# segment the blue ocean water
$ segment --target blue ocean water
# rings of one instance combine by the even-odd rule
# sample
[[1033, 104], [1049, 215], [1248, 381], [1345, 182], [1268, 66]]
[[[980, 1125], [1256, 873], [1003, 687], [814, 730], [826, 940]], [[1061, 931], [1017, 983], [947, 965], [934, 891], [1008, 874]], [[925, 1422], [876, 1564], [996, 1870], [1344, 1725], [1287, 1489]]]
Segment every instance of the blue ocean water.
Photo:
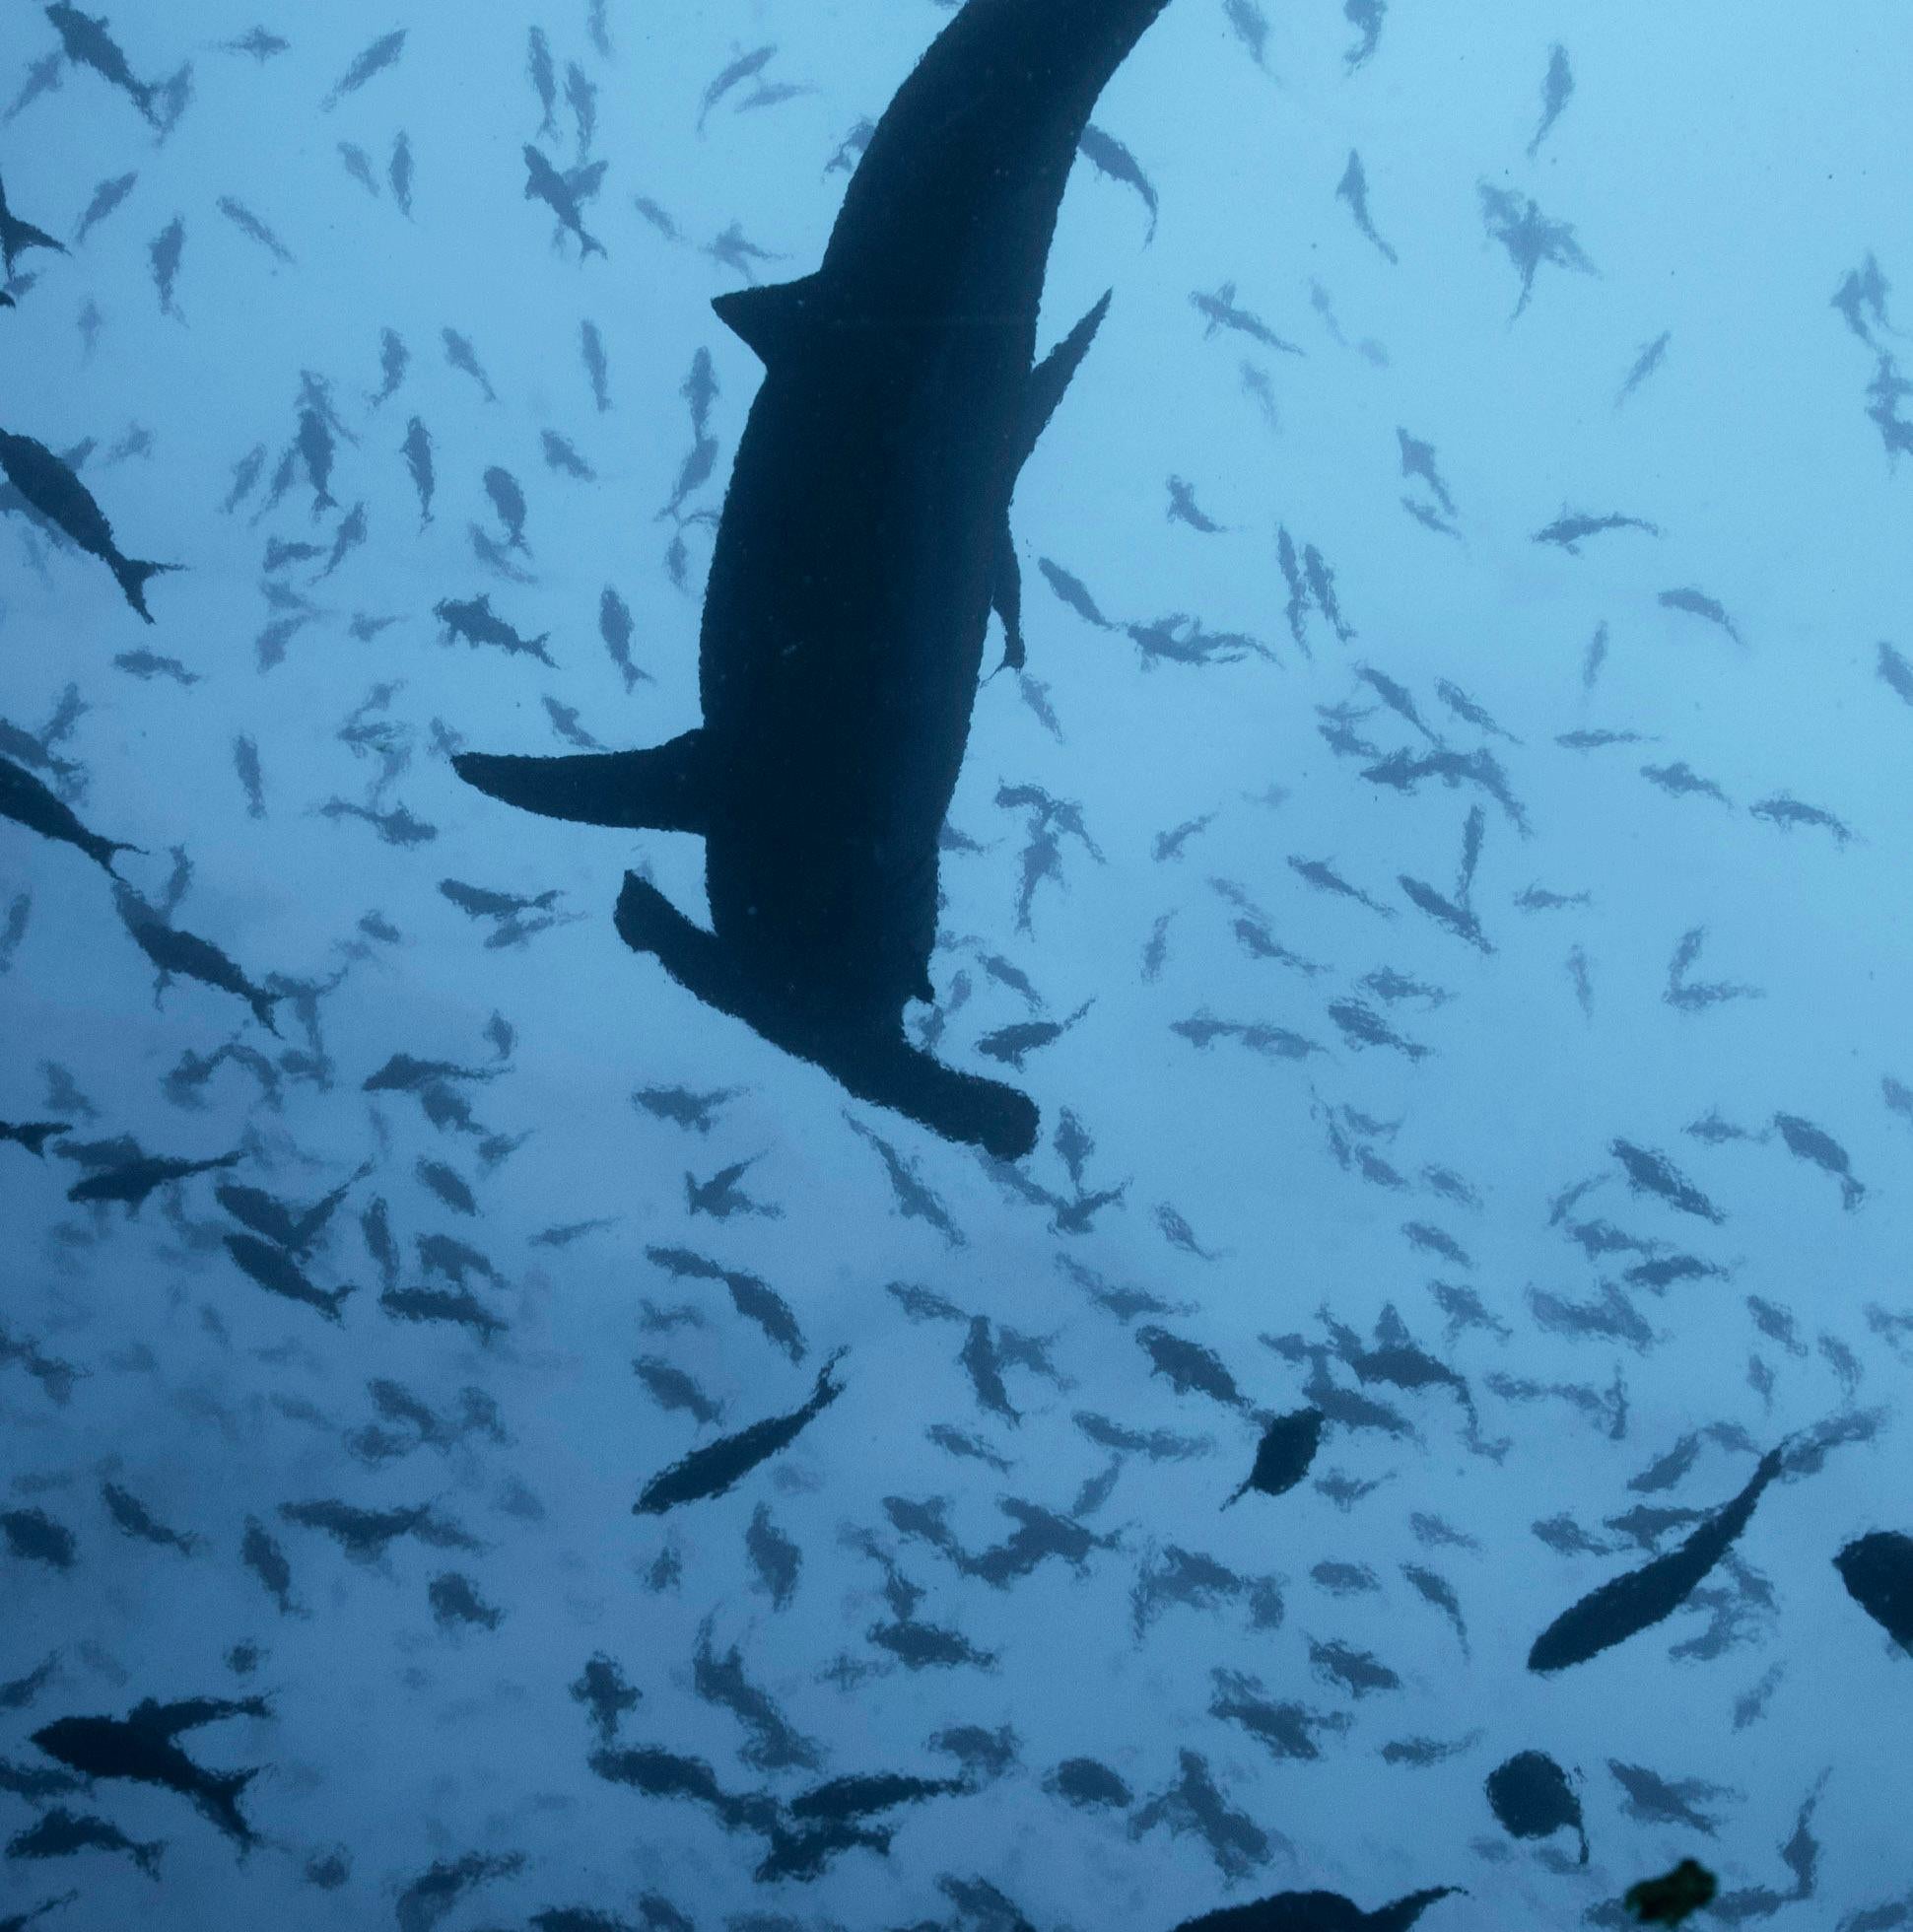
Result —
[[[106, 18], [17, 4], [0, 44], [0, 176], [18, 242], [0, 319], [0, 1924], [442, 1928], [1163, 1928], [1287, 1894], [1337, 1895], [1219, 1924], [1348, 1928], [1424, 1890], [1427, 1932], [1635, 1923], [1626, 1891], [1695, 1857], [1720, 1889], [1694, 1921], [1880, 1929], [1913, 1920], [1901, 1750], [1912, 1669], [1843, 1551], [1904, 1552], [1913, 1061], [1905, 999], [1913, 638], [1907, 631], [1903, 91], [1913, 33], [1900, 9], [1488, 9], [1169, 0], [1097, 99], [1049, 249], [1038, 353], [1112, 301], [1014, 491], [1024, 666], [993, 617], [939, 859], [935, 945], [908, 1037], [1036, 1102], [1036, 1149], [1003, 1162], [873, 1103], [685, 988], [612, 923], [627, 869], [703, 921], [703, 840], [528, 815], [459, 781], [457, 754], [587, 755], [662, 744], [700, 723], [699, 615], [761, 363], [711, 303], [816, 270], [872, 126], [944, 29], [1017, 15], [1009, 0], [771, 0], [283, 14], [199, 1]], [[1598, 1652], [1550, 1669], [1537, 1639], [1592, 1592], [1687, 1550], [1667, 1616], [1597, 1597]], [[44, 480], [70, 471], [147, 581], [148, 626]], [[1579, 1826], [1491, 1803], [1489, 1775], [1526, 1752], [1555, 1765]]]

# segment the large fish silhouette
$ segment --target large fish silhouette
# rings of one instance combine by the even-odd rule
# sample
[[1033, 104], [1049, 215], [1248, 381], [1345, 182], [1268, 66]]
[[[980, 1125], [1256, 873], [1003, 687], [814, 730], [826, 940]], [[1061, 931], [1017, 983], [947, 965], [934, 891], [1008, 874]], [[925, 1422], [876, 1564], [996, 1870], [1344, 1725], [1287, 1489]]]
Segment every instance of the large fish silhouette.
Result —
[[766, 372], [741, 439], [716, 541], [703, 613], [700, 665], [703, 725], [651, 750], [556, 758], [460, 755], [455, 769], [475, 787], [523, 809], [584, 823], [703, 834], [713, 932], [698, 928], [645, 880], [626, 874], [616, 930], [699, 999], [826, 1070], [851, 1093], [1007, 1159], [1035, 1145], [1038, 1110], [1017, 1088], [946, 1068], [905, 1040], [904, 1005], [931, 995], [939, 835], [962, 762], [992, 605], [1018, 653], [1018, 581], [1007, 517], [1017, 475], [1091, 342], [1108, 296], [1040, 363], [1036, 362], [1037, 307], [1069, 166], [1100, 92], [1168, 0], [972, 0], [932, 44], [884, 113], [853, 177], [819, 270], [794, 282], [719, 296], [716, 312], [762, 360]]

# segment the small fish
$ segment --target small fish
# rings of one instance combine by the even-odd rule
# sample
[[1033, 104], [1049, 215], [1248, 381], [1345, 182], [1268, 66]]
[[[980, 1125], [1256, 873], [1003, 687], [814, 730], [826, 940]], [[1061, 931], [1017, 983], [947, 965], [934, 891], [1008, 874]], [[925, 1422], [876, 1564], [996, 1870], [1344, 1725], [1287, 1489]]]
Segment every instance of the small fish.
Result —
[[1693, 587], [1683, 586], [1660, 591], [1657, 600], [1663, 607], [1683, 612], [1700, 618], [1723, 630], [1739, 645], [1744, 642], [1734, 622], [1718, 599]]
[[116, 580], [129, 606], [150, 625], [155, 621], [145, 602], [144, 586], [153, 577], [182, 568], [126, 558], [117, 548], [109, 520], [68, 462], [33, 439], [0, 431], [0, 469], [26, 502], [60, 529], [80, 550], [105, 564]]
[[581, 243], [581, 259], [593, 253], [607, 254], [603, 244], [585, 231], [582, 225], [578, 196], [571, 180], [560, 172], [536, 147], [526, 144], [521, 151], [528, 172], [523, 198], [543, 200], [565, 228], [575, 235]]
[[1616, 1138], [1610, 1144], [1610, 1151], [1622, 1163], [1631, 1191], [1657, 1195], [1680, 1211], [1720, 1224], [1726, 1218], [1698, 1189], [1675, 1169], [1666, 1156]]
[[1615, 396], [1614, 407], [1618, 410], [1645, 380], [1660, 368], [1665, 359], [1672, 335], [1672, 330], [1667, 330], [1642, 347]]
[[1322, 1890], [1278, 1894], [1235, 1906], [1222, 1907], [1180, 1923], [1174, 1932], [1409, 1932], [1429, 1906], [1459, 1890], [1450, 1886], [1422, 1890], [1366, 1913], [1344, 1896]]
[[421, 509], [421, 528], [432, 522], [431, 509], [436, 487], [433, 442], [430, 433], [420, 418], [414, 415], [410, 420], [401, 451], [410, 472]]
[[173, 926], [168, 917], [117, 878], [114, 884], [115, 906], [126, 930], [159, 972], [159, 988], [162, 992], [174, 974], [183, 975], [243, 1000], [266, 1030], [278, 1034], [272, 1010], [282, 997], [256, 986], [223, 950], [212, 942]]
[[1224, 13], [1237, 38], [1247, 50], [1257, 66], [1265, 70], [1265, 51], [1269, 29], [1268, 20], [1255, 0], [1224, 0]]
[[[51, 1859], [94, 1850], [126, 1852], [147, 1876], [158, 1881], [161, 1856], [168, 1847], [165, 1841], [136, 1842], [102, 1818], [75, 1813], [56, 1805], [7, 1841], [4, 1854], [10, 1859]], [[37, 1913], [0, 1923], [23, 1927]]]
[[589, 151], [595, 136], [597, 109], [597, 91], [581, 68], [575, 62], [569, 62], [567, 68], [565, 98], [574, 114], [579, 159], [581, 163]]
[[1719, 1889], [1716, 1875], [1689, 1856], [1671, 1871], [1657, 1879], [1642, 1881], [1630, 1887], [1623, 1898], [1623, 1905], [1637, 1923], [1677, 1926], [1712, 1902]]
[[130, 194], [138, 179], [136, 171], [101, 182], [96, 190], [75, 231], [74, 242], [76, 246], [82, 245], [95, 228], [116, 210]]
[[71, 1132], [71, 1124], [62, 1122], [44, 1122], [13, 1123], [0, 1121], [0, 1143], [12, 1142], [21, 1145], [35, 1157], [42, 1158], [45, 1142], [53, 1137]]
[[243, 234], [263, 246], [282, 264], [291, 265], [295, 258], [269, 226], [241, 202], [231, 196], [222, 196], [215, 205]]
[[1367, 177], [1358, 151], [1351, 149], [1344, 171], [1335, 190], [1336, 198], [1346, 202], [1358, 231], [1371, 242], [1391, 265], [1398, 265], [1399, 259], [1396, 249], [1380, 236], [1374, 225], [1369, 211]]
[[67, 1199], [73, 1203], [123, 1202], [135, 1215], [148, 1197], [162, 1186], [208, 1172], [234, 1167], [243, 1156], [236, 1151], [225, 1156], [202, 1160], [143, 1156], [107, 1167], [83, 1179], [68, 1190]]
[[601, 594], [599, 609], [599, 630], [612, 660], [620, 672], [627, 694], [641, 681], [652, 681], [649, 674], [635, 664], [630, 654], [634, 628], [631, 611], [614, 587], [606, 586]]
[[657, 1475], [646, 1487], [634, 1507], [635, 1514], [660, 1514], [683, 1504], [723, 1494], [754, 1468], [792, 1443], [799, 1433], [843, 1392], [843, 1385], [832, 1379], [832, 1372], [844, 1352], [839, 1349], [821, 1366], [812, 1396], [795, 1411], [763, 1420], [695, 1451]]
[[447, 326], [442, 329], [442, 340], [448, 365], [454, 369], [469, 376], [478, 382], [488, 402], [497, 403], [498, 397], [489, 379], [479, 363], [471, 341], [459, 332]]
[[102, 1497], [116, 1526], [127, 1536], [165, 1547], [176, 1548], [183, 1554], [191, 1554], [199, 1546], [200, 1538], [174, 1531], [156, 1521], [136, 1497], [116, 1484], [108, 1481], [102, 1484]]
[[475, 647], [493, 646], [512, 654], [531, 655], [555, 668], [549, 655], [544, 649], [550, 634], [546, 633], [530, 639], [524, 639], [491, 610], [488, 593], [463, 602], [444, 598], [433, 609], [450, 637], [461, 639]]
[[169, 677], [182, 686], [190, 686], [200, 681], [198, 674], [191, 672], [179, 659], [163, 656], [144, 649], [116, 655], [113, 660], [115, 667], [148, 682], [156, 676]]
[[1533, 535], [1533, 542], [1556, 545], [1571, 555], [1579, 555], [1579, 544], [1591, 536], [1620, 529], [1633, 529], [1657, 537], [1662, 534], [1660, 526], [1646, 519], [1615, 513], [1598, 515], [1564, 510], [1559, 518]]
[[1162, 1374], [1179, 1394], [1201, 1393], [1224, 1405], [1247, 1411], [1250, 1407], [1224, 1363], [1209, 1349], [1154, 1325], [1145, 1325], [1134, 1331], [1135, 1342], [1150, 1357], [1152, 1372]]
[[40, 779], [9, 758], [0, 755], [0, 815], [45, 838], [75, 846], [111, 875], [114, 856], [120, 852], [141, 850], [127, 842], [111, 841], [88, 830], [71, 810]]
[[148, 253], [155, 287], [160, 299], [161, 312], [184, 320], [174, 304], [173, 295], [182, 258], [185, 230], [182, 217], [176, 216], [150, 245]]
[[1844, 1208], [1851, 1209], [1858, 1207], [1866, 1193], [1865, 1187], [1853, 1176], [1848, 1153], [1822, 1130], [1802, 1118], [1778, 1112], [1772, 1122], [1790, 1151], [1798, 1158], [1819, 1167], [1840, 1181]]
[[321, 111], [330, 112], [345, 96], [357, 92], [378, 73], [390, 67], [400, 58], [407, 36], [407, 30], [399, 29], [387, 34], [372, 43], [355, 58], [321, 104]]
[[1541, 114], [1537, 127], [1527, 148], [1528, 157], [1532, 160], [1571, 100], [1575, 85], [1566, 49], [1557, 43], [1550, 50], [1549, 62], [1543, 79]]
[[545, 459], [549, 468], [581, 480], [595, 481], [595, 472], [570, 442], [560, 434], [548, 428], [541, 431], [541, 441]]
[[1740, 1537], [1766, 1487], [1782, 1472], [1782, 1451], [1768, 1451], [1741, 1494], [1704, 1520], [1677, 1549], [1600, 1587], [1558, 1617], [1534, 1643], [1527, 1661], [1530, 1671], [1539, 1674], [1552, 1673], [1586, 1661], [1668, 1618], [1687, 1599]]
[[1270, 1418], [1265, 1425], [1250, 1475], [1221, 1506], [1227, 1508], [1252, 1489], [1268, 1496], [1278, 1496], [1297, 1486], [1306, 1477], [1320, 1446], [1327, 1418], [1321, 1410], [1309, 1408]]
[[402, 129], [395, 137], [387, 167], [387, 180], [395, 201], [406, 219], [411, 220], [414, 177], [414, 159], [408, 134]]
[[610, 407], [607, 380], [608, 366], [600, 332], [594, 323], [586, 319], [581, 325], [581, 354], [597, 411], [604, 414]]
[[1563, 1828], [1574, 1830], [1581, 1842], [1580, 1864], [1589, 1863], [1589, 1845], [1580, 1803], [1560, 1766], [1547, 1755], [1531, 1749], [1506, 1760], [1485, 1780], [1486, 1795], [1495, 1818], [1512, 1836], [1525, 1839], [1550, 1836]]
[[145, 118], [157, 124], [153, 104], [157, 89], [134, 78], [124, 53], [107, 33], [105, 17], [89, 17], [63, 0], [45, 8], [46, 17], [57, 32], [68, 59], [75, 65], [91, 68], [110, 85], [127, 94]]
[[1156, 190], [1143, 173], [1133, 155], [1122, 142], [1092, 123], [1086, 125], [1078, 144], [1078, 152], [1104, 176], [1136, 192], [1148, 211], [1149, 223], [1145, 242], [1152, 242], [1156, 229], [1159, 206]]
[[1797, 825], [1811, 825], [1830, 832], [1839, 846], [1851, 844], [1854, 834], [1845, 823], [1823, 808], [1796, 799], [1785, 794], [1779, 794], [1748, 806], [1749, 815], [1763, 819], [1789, 832]]
[[501, 466], [493, 465], [485, 470], [482, 480], [486, 492], [507, 531], [508, 548], [527, 550], [523, 532], [528, 510], [522, 490], [513, 476]]
[[723, 68], [705, 89], [696, 122], [697, 132], [702, 136], [709, 113], [729, 92], [744, 81], [756, 78], [777, 52], [776, 43], [757, 48], [738, 57]]
[[0, 119], [0, 125], [11, 124], [27, 107], [43, 95], [58, 90], [67, 64], [64, 49], [54, 49], [43, 55], [30, 66], [21, 88]]
[[276, 55], [290, 50], [291, 42], [261, 27], [255, 27], [241, 36], [220, 43], [222, 50], [250, 55], [262, 65]]
[[347, 171], [375, 200], [379, 198], [380, 190], [371, 158], [364, 149], [353, 143], [341, 140], [336, 146]]

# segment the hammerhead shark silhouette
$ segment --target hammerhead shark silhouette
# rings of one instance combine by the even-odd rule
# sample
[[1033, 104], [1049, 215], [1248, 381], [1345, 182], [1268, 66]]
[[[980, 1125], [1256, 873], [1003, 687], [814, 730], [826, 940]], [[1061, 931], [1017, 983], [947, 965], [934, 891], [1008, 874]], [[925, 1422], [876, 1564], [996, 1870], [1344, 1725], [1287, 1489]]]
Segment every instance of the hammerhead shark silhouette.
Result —
[[703, 834], [713, 931], [701, 930], [648, 882], [627, 871], [614, 922], [621, 936], [700, 1000], [827, 1071], [850, 1093], [1006, 1159], [1035, 1146], [1039, 1111], [1016, 1087], [945, 1067], [905, 1039], [905, 1004], [934, 998], [927, 968], [936, 933], [938, 840], [965, 751], [991, 607], [1003, 617], [1011, 663], [1020, 660], [1020, 588], [1008, 514], [1016, 479], [1103, 320], [1108, 294], [1040, 364], [1035, 359], [1039, 300], [1065, 179], [1100, 92], [1169, 0], [972, 0], [936, 39], [885, 111], [854, 174], [819, 270], [795, 281], [718, 296], [714, 310], [759, 357], [766, 373], [741, 438], [716, 540], [701, 625], [702, 725], [650, 750], [549, 758], [461, 754], [459, 776], [502, 801], [561, 820]]

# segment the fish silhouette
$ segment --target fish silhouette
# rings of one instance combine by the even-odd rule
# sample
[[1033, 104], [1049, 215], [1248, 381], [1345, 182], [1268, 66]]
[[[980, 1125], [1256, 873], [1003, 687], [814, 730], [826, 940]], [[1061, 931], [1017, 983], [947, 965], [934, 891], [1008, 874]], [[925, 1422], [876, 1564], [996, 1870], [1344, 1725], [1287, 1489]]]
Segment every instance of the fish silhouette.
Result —
[[703, 614], [700, 666], [704, 725], [652, 750], [550, 759], [461, 754], [459, 776], [509, 804], [576, 822], [702, 834], [714, 931], [700, 930], [643, 878], [627, 873], [615, 923], [621, 935], [701, 1000], [829, 1072], [850, 1092], [1005, 1159], [1025, 1155], [1037, 1141], [1038, 1110], [1017, 1088], [945, 1068], [904, 1037], [904, 1005], [933, 997], [927, 969], [936, 930], [938, 838], [963, 759], [991, 608], [1020, 657], [1020, 589], [1008, 511], [1017, 476], [1103, 320], [1106, 296], [1042, 363], [1035, 362], [1038, 306], [1062, 190], [1099, 93], [1169, 0], [973, 0], [940, 34], [885, 112], [853, 175], [820, 269], [795, 281], [719, 296], [715, 310], [765, 364], [719, 522]]

